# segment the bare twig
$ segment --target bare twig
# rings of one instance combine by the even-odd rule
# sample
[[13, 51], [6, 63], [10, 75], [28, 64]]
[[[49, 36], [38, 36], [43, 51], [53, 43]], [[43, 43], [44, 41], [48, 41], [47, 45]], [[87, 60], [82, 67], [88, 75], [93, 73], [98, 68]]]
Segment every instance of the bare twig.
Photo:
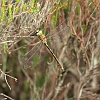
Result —
[[8, 84], [8, 86], [11, 91], [11, 88], [8, 82], [6, 77], [8, 76], [9, 77], [15, 80], [15, 82], [17, 82], [17, 78], [16, 78], [5, 73], [0, 69], [1, 74], [1, 78], [3, 74], [5, 79], [7, 86]]

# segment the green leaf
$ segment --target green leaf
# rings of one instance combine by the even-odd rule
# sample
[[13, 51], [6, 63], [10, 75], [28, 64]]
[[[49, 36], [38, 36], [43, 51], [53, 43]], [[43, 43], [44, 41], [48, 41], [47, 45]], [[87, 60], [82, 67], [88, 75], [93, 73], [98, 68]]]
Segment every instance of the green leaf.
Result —
[[5, 17], [5, 8], [3, 7], [1, 7], [1, 21], [4, 21]]
[[37, 65], [39, 57], [38, 54], [35, 54], [33, 57], [32, 62], [33, 60], [33, 62], [32, 66], [35, 67]]
[[82, 31], [83, 33], [86, 28], [86, 24], [83, 24], [82, 27]]
[[44, 73], [41, 75], [37, 75], [36, 78], [36, 87], [38, 88], [42, 88], [42, 87], [46, 81], [47, 77]]
[[19, 9], [19, 6], [16, 6], [15, 11], [15, 13], [17, 13]]
[[10, 4], [9, 3], [8, 8], [9, 20], [13, 19], [12, 18], [12, 5]]
[[4, 53], [7, 53], [7, 44], [5, 43], [4, 42], [3, 47]]
[[28, 12], [35, 13], [33, 12], [38, 12], [40, 8], [40, 4], [36, 4], [38, 5], [35, 7], [31, 7], [30, 11]]
[[80, 7], [78, 3], [76, 5], [76, 10], [75, 10], [77, 15], [80, 15]]
[[27, 7], [26, 2], [22, 7], [23, 10], [26, 10]]
[[[25, 45], [25, 41], [23, 40], [19, 42], [18, 46], [21, 47], [22, 46], [23, 47]], [[25, 53], [26, 48], [25, 50], [25, 48], [21, 48], [19, 50], [22, 55], [26, 54]]]
[[24, 48], [20, 48], [19, 50], [23, 56], [25, 53], [25, 49]]
[[53, 29], [55, 27], [57, 23], [58, 11], [53, 15], [52, 19]]
[[16, 0], [16, 2], [20, 2], [20, 0]]
[[31, 9], [32, 14], [33, 13], [38, 11], [39, 10], [38, 7], [35, 7]]
[[1, 7], [2, 5], [1, 10], [1, 18], [0, 16], [1, 21], [4, 21], [5, 19], [5, 0], [2, 0]]
[[2, 5], [4, 5], [5, 4], [5, 0], [2, 0]]
[[31, 2], [31, 6], [33, 9], [35, 2], [35, 0], [32, 0]]
[[25, 81], [23, 85], [23, 88], [24, 92], [28, 93], [27, 92], [27, 82]]

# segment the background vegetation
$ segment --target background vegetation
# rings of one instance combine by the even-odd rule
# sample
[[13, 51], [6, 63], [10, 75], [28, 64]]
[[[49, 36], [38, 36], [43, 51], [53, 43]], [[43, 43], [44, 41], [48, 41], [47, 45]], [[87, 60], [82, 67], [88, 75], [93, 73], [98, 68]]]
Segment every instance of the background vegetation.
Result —
[[[9, 100], [100, 100], [100, 80], [99, 76], [100, 70], [100, 38], [99, 40], [100, 32], [100, 0], [0, 0], [0, 100], [6, 99]], [[44, 34], [45, 34], [47, 38], [48, 44], [55, 54], [66, 71], [61, 76], [61, 71], [57, 63], [53, 57], [43, 44], [38, 38], [39, 37], [29, 36], [31, 35], [39, 29], [42, 30]]]

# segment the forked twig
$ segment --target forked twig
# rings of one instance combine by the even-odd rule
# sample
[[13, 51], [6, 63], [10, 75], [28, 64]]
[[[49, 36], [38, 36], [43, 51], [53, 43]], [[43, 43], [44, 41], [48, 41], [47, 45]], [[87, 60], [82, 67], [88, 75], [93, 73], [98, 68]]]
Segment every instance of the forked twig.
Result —
[[3, 74], [4, 76], [4, 80], [5, 78], [6, 83], [10, 90], [11, 90], [11, 88], [7, 80], [7, 77], [5, 76], [7, 76], [13, 79], [17, 82], [17, 78], [16, 78], [5, 73], [0, 69], [1, 74], [1, 78]]
[[3, 99], [7, 99], [7, 98], [11, 100], [16, 100], [2, 93], [0, 95], [4, 96], [5, 98]]

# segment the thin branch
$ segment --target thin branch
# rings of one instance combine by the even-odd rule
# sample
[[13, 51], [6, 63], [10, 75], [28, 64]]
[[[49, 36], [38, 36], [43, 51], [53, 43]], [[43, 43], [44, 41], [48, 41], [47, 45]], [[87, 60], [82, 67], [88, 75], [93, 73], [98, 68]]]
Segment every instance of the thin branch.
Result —
[[5, 79], [7, 86], [8, 84], [8, 86], [11, 91], [11, 88], [6, 78], [6, 76], [7, 76], [15, 80], [15, 82], [17, 82], [17, 78], [16, 78], [5, 73], [0, 69], [1, 74], [1, 78], [3, 74]]
[[2, 93], [0, 95], [4, 96], [5, 98], [6, 96], [5, 100], [7, 98], [11, 100], [16, 100]]

